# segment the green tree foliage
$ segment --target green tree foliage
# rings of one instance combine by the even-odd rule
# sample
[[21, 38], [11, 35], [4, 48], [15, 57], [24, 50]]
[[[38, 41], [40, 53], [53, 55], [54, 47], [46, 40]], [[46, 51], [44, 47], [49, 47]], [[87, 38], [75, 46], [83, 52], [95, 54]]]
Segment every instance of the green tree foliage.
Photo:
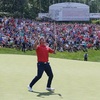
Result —
[[32, 18], [36, 18], [39, 12], [45, 13], [48, 12], [49, 8], [49, 6], [56, 3], [67, 2], [75, 2], [84, 3], [90, 6], [90, 12], [94, 13], [96, 12], [100, 12], [100, 6], [99, 8], [100, 2], [100, 0], [0, 0], [0, 6], [1, 4], [0, 8], [0, 12], [6, 12], [11, 14], [16, 17], [21, 17]]

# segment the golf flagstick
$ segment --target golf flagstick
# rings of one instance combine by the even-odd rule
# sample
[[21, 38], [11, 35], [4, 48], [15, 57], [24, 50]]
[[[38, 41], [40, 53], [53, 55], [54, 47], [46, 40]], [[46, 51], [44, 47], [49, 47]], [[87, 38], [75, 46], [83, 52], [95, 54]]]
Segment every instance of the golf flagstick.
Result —
[[56, 34], [56, 27], [55, 20], [53, 24], [54, 24], [54, 45], [56, 45], [54, 48], [56, 50], [57, 50], [57, 46]]

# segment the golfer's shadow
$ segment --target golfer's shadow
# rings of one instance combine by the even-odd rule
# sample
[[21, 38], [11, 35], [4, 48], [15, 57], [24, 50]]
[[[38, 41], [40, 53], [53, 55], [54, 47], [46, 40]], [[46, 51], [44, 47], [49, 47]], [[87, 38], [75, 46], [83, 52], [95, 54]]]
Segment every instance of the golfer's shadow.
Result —
[[39, 92], [33, 91], [33, 93], [37, 93], [37, 97], [41, 97], [44, 98], [45, 96], [56, 95], [57, 95], [62, 98], [62, 95], [60, 93], [56, 93], [51, 91], [45, 92]]

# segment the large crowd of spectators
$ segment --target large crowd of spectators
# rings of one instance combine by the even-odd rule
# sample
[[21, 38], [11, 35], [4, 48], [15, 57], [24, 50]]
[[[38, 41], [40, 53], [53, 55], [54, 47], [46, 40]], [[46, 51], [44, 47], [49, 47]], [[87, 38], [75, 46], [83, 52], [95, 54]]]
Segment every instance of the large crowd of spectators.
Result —
[[21, 50], [25, 52], [25, 50], [33, 50], [34, 48], [33, 49], [35, 39], [37, 39], [41, 36], [44, 36], [49, 46], [53, 48], [53, 45], [56, 40], [57, 44], [57, 50], [63, 52], [61, 51], [76, 52], [80, 50], [86, 51], [90, 48], [98, 50], [100, 49], [100, 26], [95, 24], [91, 24], [75, 23], [64, 23], [46, 22], [40, 22], [32, 20], [26, 19], [16, 18], [8, 17], [10, 18], [4, 17], [4, 18], [0, 18], [0, 46], [4, 47], [15, 48], [19, 50], [21, 49]]

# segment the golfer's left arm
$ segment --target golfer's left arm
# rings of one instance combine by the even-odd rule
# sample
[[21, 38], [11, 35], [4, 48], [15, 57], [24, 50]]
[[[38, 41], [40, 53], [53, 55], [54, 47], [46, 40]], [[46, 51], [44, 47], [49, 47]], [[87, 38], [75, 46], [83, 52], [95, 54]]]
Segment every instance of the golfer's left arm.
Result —
[[56, 51], [57, 45], [58, 44], [54, 43], [54, 49], [51, 49], [49, 46], [49, 53], [57, 54], [56, 53]]
[[55, 41], [54, 45], [54, 49], [52, 50], [54, 50], [54, 54], [56, 54], [57, 47], [57, 43]]

